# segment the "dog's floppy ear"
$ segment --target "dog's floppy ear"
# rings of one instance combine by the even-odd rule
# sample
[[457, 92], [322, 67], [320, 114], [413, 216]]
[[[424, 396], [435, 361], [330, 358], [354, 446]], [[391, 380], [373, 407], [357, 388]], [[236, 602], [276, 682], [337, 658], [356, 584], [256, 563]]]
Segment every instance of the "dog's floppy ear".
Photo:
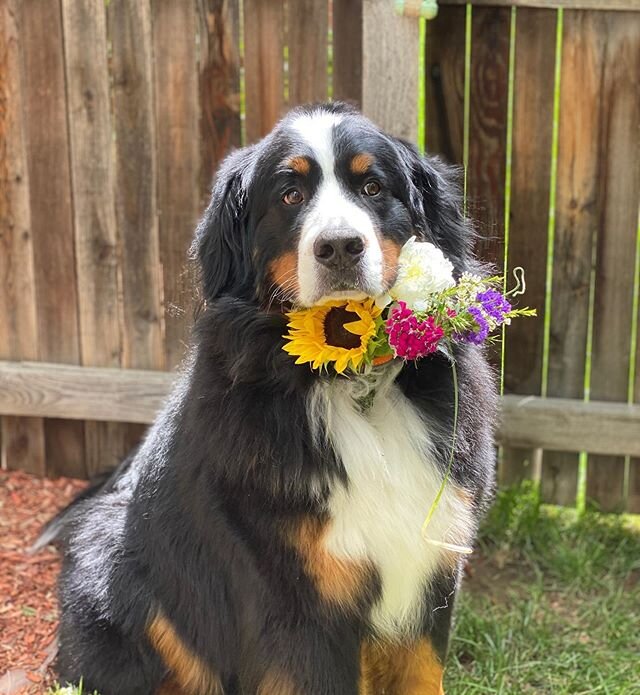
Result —
[[437, 157], [428, 157], [421, 155], [413, 145], [401, 140], [396, 140], [404, 163], [408, 170], [411, 181], [409, 202], [416, 230], [440, 247], [454, 264], [457, 270], [461, 272], [469, 268], [473, 258], [474, 231], [463, 212], [459, 170], [446, 164]]
[[195, 235], [190, 251], [190, 256], [200, 262], [204, 299], [210, 301], [224, 294], [241, 296], [251, 289], [252, 267], [246, 227], [247, 217], [246, 203], [248, 183], [252, 166], [252, 158], [253, 148], [245, 148], [230, 155], [222, 164], [216, 176], [210, 202], [196, 230]]

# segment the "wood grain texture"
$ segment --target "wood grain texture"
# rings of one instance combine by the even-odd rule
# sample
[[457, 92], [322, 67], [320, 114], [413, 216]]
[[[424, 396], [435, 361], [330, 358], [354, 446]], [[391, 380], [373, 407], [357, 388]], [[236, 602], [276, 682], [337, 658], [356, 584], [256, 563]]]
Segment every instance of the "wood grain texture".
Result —
[[469, 161], [467, 179], [467, 204], [470, 216], [478, 223], [479, 238], [477, 246], [477, 254], [482, 260], [494, 263], [502, 269], [504, 253], [504, 210], [509, 50], [510, 10], [501, 8], [478, 8], [473, 10], [472, 27]]
[[38, 362], [0, 362], [0, 414], [23, 415], [41, 415], [45, 417], [63, 417], [111, 422], [151, 423], [164, 402], [175, 379], [175, 374], [160, 371], [86, 367]]
[[[548, 381], [548, 396], [579, 398], [584, 397], [590, 277], [591, 272], [593, 236], [599, 225], [598, 192], [599, 160], [594, 132], [599, 134], [601, 110], [593, 107], [599, 102], [602, 50], [593, 34], [585, 35], [585, 13], [565, 13], [562, 59], [555, 237]], [[543, 479], [549, 479], [552, 488], [563, 489], [562, 478], [571, 479], [577, 477], [578, 455], [545, 453], [543, 464]]]
[[580, 449], [593, 453], [624, 455], [636, 455], [640, 448], [638, 433], [640, 426], [640, 406], [600, 401], [586, 402], [574, 399], [513, 396], [503, 396], [502, 421], [497, 437], [500, 442], [522, 447], [561, 451], [573, 451]]
[[152, 71], [151, 20], [149, 2], [130, 3], [125, 0], [112, 0], [107, 8], [108, 36], [111, 46], [111, 96], [115, 137], [115, 198], [116, 220], [120, 246], [119, 260], [122, 276], [123, 308], [122, 367], [161, 369], [165, 366], [162, 326], [163, 322], [156, 191], [157, 173]]
[[[557, 13], [550, 10], [522, 9], [516, 14], [515, 60], [512, 148], [510, 237], [508, 251], [508, 270], [521, 266], [526, 268], [527, 292], [521, 302], [537, 309], [539, 318], [513, 322], [506, 333], [504, 383], [506, 392], [522, 394], [541, 394], [547, 243], [553, 119], [555, 44]], [[533, 474], [534, 451], [503, 450], [500, 471], [501, 483], [508, 477], [510, 484]]]
[[429, 153], [442, 155], [449, 163], [459, 165], [463, 164], [464, 108], [465, 40], [465, 9], [461, 7], [442, 7], [436, 19], [427, 23], [426, 46], [426, 148]]
[[286, 10], [289, 80], [288, 107], [301, 104], [326, 101], [328, 97], [328, 31], [329, 9], [327, 0], [299, 0], [287, 3]]
[[[78, 301], [75, 264], [73, 219], [64, 66], [64, 50], [60, 0], [42, 3], [38, 0], [24, 0], [21, 4], [22, 46], [24, 77], [24, 105], [23, 114], [29, 174], [29, 187], [38, 329], [38, 350], [40, 358], [47, 361], [80, 363], [80, 342], [77, 305]], [[44, 421], [47, 474], [85, 477], [84, 427], [75, 420]]]
[[385, 0], [367, 0], [363, 5], [363, 86], [362, 111], [385, 131], [416, 143], [418, 120], [418, 69], [419, 47], [419, 23], [417, 19], [396, 15], [393, 4]]
[[[475, 6], [507, 6], [554, 9], [558, 8], [592, 10], [623, 11], [636, 11], [640, 10], [640, 0], [471, 0], [471, 4]], [[439, 0], [439, 4], [444, 5], [463, 5], [467, 4], [468, 0]]]
[[200, 141], [201, 164], [200, 171], [200, 209], [204, 208], [209, 198], [214, 173], [221, 160], [232, 149], [241, 145], [240, 98], [240, 66], [239, 43], [240, 23], [239, 0], [198, 0], [199, 47]]
[[246, 102], [246, 135], [248, 143], [253, 143], [268, 133], [284, 112], [284, 57], [283, 53], [285, 20], [283, 0], [244, 0], [244, 51]]
[[[62, 414], [70, 418], [151, 423], [168, 396], [176, 377], [175, 373], [145, 370], [82, 367], [38, 362], [16, 362], [0, 361], [0, 415], [57, 417]], [[571, 451], [581, 448], [596, 453], [640, 455], [640, 439], [636, 436], [640, 425], [640, 405], [594, 401], [587, 403], [581, 400], [508, 395], [502, 398], [502, 415], [496, 439], [502, 444], [533, 449], [540, 448]]]
[[362, 12], [363, 0], [333, 0], [332, 10], [333, 28], [333, 98], [350, 102], [360, 107], [362, 102]]
[[[592, 141], [598, 157], [597, 202], [598, 215], [591, 397], [600, 400], [626, 401], [628, 390], [633, 302], [636, 240], [640, 197], [640, 91], [637, 86], [640, 73], [640, 14], [607, 13], [584, 13], [583, 34], [598, 42], [602, 57], [599, 90], [600, 117], [598, 133], [592, 133]], [[609, 457], [589, 456], [587, 483], [587, 497], [605, 511], [621, 511], [624, 507], [624, 459]]]
[[[74, 213], [75, 244], [82, 361], [84, 365], [119, 366], [122, 352], [122, 311], [117, 229], [114, 200], [115, 173], [112, 149], [113, 141], [113, 125], [110, 112], [110, 103], [105, 6], [102, 0], [62, 0], [65, 59]], [[127, 428], [113, 423], [87, 423], [85, 430], [86, 465], [89, 475], [118, 463], [130, 445]]]
[[[0, 356], [6, 359], [33, 359], [38, 357], [38, 334], [29, 194], [29, 182], [23, 116], [23, 108], [20, 17], [19, 3], [14, 0], [3, 0], [0, 4]], [[43, 424], [41, 420], [30, 418], [22, 420], [3, 418], [0, 422], [0, 467], [5, 468], [17, 468], [42, 475], [45, 471]]]
[[[195, 3], [167, 0], [152, 0], [152, 9], [158, 186], [160, 253], [163, 276], [166, 366], [173, 369], [180, 361], [184, 354], [189, 331], [193, 321], [195, 281], [187, 260], [187, 254], [199, 212], [200, 200], [200, 156], [198, 138], [200, 116], [196, 45], [197, 19]], [[178, 41], [175, 37], [186, 37]]]
[[[636, 514], [640, 514], [640, 457], [630, 459], [629, 466], [629, 480], [627, 500], [627, 511]], [[636, 368], [635, 374], [634, 397], [634, 403], [640, 404], [640, 335], [637, 335], [639, 339], [636, 348], [635, 364]], [[637, 325], [640, 326], [640, 305], [638, 308]], [[640, 216], [639, 218], [639, 226], [640, 224]]]

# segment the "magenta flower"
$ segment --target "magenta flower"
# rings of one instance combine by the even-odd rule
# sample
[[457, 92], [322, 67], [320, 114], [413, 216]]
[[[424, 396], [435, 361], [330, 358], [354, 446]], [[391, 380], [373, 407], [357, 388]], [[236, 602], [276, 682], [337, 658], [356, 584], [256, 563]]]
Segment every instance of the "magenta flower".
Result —
[[410, 360], [414, 360], [432, 353], [436, 351], [439, 342], [445, 334], [442, 327], [436, 324], [435, 319], [430, 316], [423, 320], [419, 320], [412, 310], [408, 308], [405, 302], [400, 301], [397, 306], [391, 310], [385, 325], [385, 329], [389, 337], [389, 343], [393, 350], [395, 355]]

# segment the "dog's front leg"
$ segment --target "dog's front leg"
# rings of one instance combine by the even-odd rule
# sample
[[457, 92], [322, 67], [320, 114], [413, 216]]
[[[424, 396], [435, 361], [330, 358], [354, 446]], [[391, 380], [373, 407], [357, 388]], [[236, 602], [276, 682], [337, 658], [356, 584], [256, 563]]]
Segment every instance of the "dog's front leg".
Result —
[[271, 652], [270, 664], [260, 676], [255, 695], [358, 695], [359, 665], [359, 654], [358, 641], [355, 635], [330, 635], [313, 627], [307, 627], [281, 641], [282, 648], [275, 647]]

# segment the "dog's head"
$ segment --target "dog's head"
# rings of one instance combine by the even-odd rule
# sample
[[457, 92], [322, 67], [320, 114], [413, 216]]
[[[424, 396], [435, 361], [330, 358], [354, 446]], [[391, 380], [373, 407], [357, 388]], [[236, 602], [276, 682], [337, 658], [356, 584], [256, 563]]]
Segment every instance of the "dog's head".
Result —
[[256, 300], [266, 307], [281, 303], [307, 307], [328, 299], [374, 297], [387, 291], [395, 282], [400, 249], [412, 235], [438, 245], [461, 272], [470, 260], [470, 235], [460, 210], [458, 192], [450, 172], [438, 159], [422, 157], [413, 146], [384, 133], [363, 116], [342, 103], [294, 109], [262, 142], [231, 154], [221, 166], [214, 187], [211, 202], [198, 228], [193, 249], [201, 263], [205, 299], [210, 301], [224, 294]]

